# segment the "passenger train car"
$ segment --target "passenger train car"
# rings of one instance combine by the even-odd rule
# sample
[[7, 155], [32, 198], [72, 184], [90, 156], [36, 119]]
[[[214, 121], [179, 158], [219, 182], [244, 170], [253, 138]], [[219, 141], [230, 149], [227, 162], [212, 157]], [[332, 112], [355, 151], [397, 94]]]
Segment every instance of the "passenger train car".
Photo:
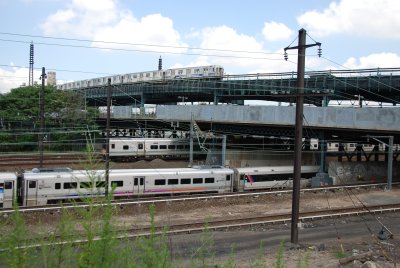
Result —
[[[113, 189], [113, 196], [116, 198], [133, 196], [200, 193], [215, 192], [219, 193], [252, 191], [253, 190], [290, 187], [293, 174], [293, 166], [287, 166], [243, 168], [233, 169], [222, 167], [205, 167], [198, 166], [191, 168], [141, 169], [123, 169], [109, 170], [109, 189]], [[34, 169], [17, 175], [13, 173], [0, 173], [0, 207], [11, 208], [13, 200], [17, 200], [20, 206], [30, 206], [43, 205], [88, 197], [104, 196], [106, 187], [105, 170], [94, 170], [48, 169]], [[308, 181], [310, 177], [318, 171], [319, 166], [304, 166], [302, 170], [302, 177]]]
[[224, 74], [224, 68], [217, 65], [208, 65], [210, 66], [191, 67], [170, 69], [133, 73], [110, 76], [78, 81], [57, 85], [57, 89], [62, 90], [66, 90], [81, 89], [89, 87], [99, 87], [108, 85], [108, 80], [110, 77], [112, 85], [127, 84], [142, 82], [159, 82], [180, 79], [193, 79], [204, 78], [221, 79]]
[[[155, 158], [188, 158], [190, 150], [190, 139], [174, 138], [111, 138], [109, 141], [109, 153], [110, 159], [117, 161], [127, 161], [136, 159]], [[194, 144], [194, 151], [198, 151], [200, 147]], [[103, 154], [105, 157], [105, 153], [103, 149]]]
[[[237, 191], [246, 191], [263, 189], [284, 188], [288, 188], [292, 187], [292, 179], [293, 167], [289, 166], [265, 166], [263, 167], [248, 167], [238, 168], [234, 169], [234, 184], [233, 188]], [[307, 187], [311, 185], [311, 179], [319, 170], [319, 166], [301, 166], [301, 175], [302, 179], [301, 184], [303, 187]]]

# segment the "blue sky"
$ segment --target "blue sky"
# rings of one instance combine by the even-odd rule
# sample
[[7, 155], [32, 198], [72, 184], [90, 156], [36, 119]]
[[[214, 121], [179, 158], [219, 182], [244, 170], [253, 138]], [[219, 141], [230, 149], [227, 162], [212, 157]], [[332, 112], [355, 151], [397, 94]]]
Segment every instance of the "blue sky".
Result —
[[306, 70], [313, 70], [400, 67], [400, 52], [398, 46], [400, 35], [400, 2], [396, 0], [339, 0], [269, 1], [249, 0], [245, 1], [229, 0], [212, 1], [118, 0], [0, 0], [1, 15], [0, 20], [0, 93], [28, 82], [29, 44], [32, 40], [35, 46], [35, 79], [39, 79], [42, 66], [48, 71], [56, 71], [59, 82], [86, 79], [112, 74], [121, 74], [157, 69], [158, 59], [162, 55], [164, 68], [213, 64], [222, 65], [228, 74], [265, 73], [287, 71], [296, 71], [297, 54], [291, 50], [288, 63], [283, 60], [283, 48], [291, 44], [297, 45], [298, 29], [305, 28], [308, 34], [307, 43], [313, 43], [313, 39], [322, 43], [323, 58], [316, 57], [317, 48], [307, 49]]

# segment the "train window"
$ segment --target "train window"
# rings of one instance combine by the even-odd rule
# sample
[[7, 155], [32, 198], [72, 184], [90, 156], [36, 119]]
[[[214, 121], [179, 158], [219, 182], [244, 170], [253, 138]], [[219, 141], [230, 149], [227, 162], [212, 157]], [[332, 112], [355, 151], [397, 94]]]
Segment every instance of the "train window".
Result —
[[138, 143], [138, 149], [143, 149], [143, 143]]
[[175, 149], [175, 145], [168, 145], [168, 149], [170, 149], [174, 150]]
[[152, 145], [151, 144], [150, 149], [154, 150], [157, 150], [158, 149], [158, 145]]
[[181, 179], [181, 182], [179, 183], [184, 184], [191, 184], [191, 179], [189, 178], [185, 178]]
[[154, 185], [165, 185], [166, 184], [166, 180], [164, 179], [157, 179], [154, 181]]
[[115, 149], [115, 144], [111, 144], [111, 149]]
[[179, 180], [177, 179], [169, 179], [168, 181], [168, 185], [177, 185]]
[[163, 150], [167, 149], [167, 145], [160, 145], [160, 149]]
[[36, 188], [36, 181], [29, 181], [28, 183], [28, 187], [31, 188]]
[[123, 181], [113, 181], [112, 180], [111, 185], [112, 188], [117, 187], [123, 187]]
[[96, 184], [96, 188], [105, 188], [106, 186], [106, 182], [104, 181], [97, 181]]
[[138, 178], [134, 178], [134, 186], [137, 186], [138, 184]]
[[185, 145], [185, 147], [184, 145], [185, 149], [190, 149], [190, 145]]
[[75, 182], [66, 182], [65, 184], [64, 182], [63, 188], [66, 189], [73, 189], [77, 188], [77, 183]]
[[151, 73], [146, 73], [146, 77], [150, 77]]
[[12, 189], [13, 187], [13, 185], [11, 181], [6, 181], [4, 184], [4, 189]]
[[210, 178], [205, 178], [205, 183], [214, 183], [215, 181], [216, 180], [212, 177], [208, 177]]
[[55, 183], [55, 189], [61, 189], [61, 183]]
[[[80, 182], [80, 188], [92, 188], [92, 182]], [[64, 183], [64, 187], [65, 189], [65, 185]]]
[[123, 150], [129, 150], [129, 145], [123, 145]]
[[203, 178], [193, 178], [193, 184], [199, 184], [203, 183]]
[[226, 181], [230, 181], [231, 180], [231, 176], [229, 175], [226, 176]]
[[144, 178], [142, 178], [144, 177], [140, 178], [140, 185], [144, 185]]
[[179, 149], [184, 149], [184, 145], [177, 145], [176, 148]]

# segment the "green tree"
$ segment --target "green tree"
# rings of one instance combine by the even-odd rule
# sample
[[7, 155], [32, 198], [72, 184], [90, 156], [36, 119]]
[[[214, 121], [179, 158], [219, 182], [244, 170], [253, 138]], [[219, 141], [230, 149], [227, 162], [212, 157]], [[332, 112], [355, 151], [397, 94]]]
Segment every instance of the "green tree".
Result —
[[[85, 140], [85, 137], [81, 135], [88, 130], [96, 130], [95, 120], [97, 116], [97, 111], [93, 108], [88, 108], [83, 97], [74, 91], [63, 91], [55, 89], [52, 85], [44, 88], [44, 94], [45, 98], [44, 105], [45, 131], [46, 130], [45, 141], [51, 141], [53, 145], [51, 149], [60, 149], [68, 141]], [[28, 87], [21, 87], [13, 89], [8, 93], [0, 95], [0, 133], [2, 137], [0, 144], [16, 144], [15, 146], [7, 147], [16, 150], [29, 150], [29, 143], [31, 149], [34, 149], [34, 144], [37, 139], [37, 133], [40, 128], [40, 111], [39, 102], [41, 86], [30, 86]], [[4, 149], [0, 145], [0, 150]]]

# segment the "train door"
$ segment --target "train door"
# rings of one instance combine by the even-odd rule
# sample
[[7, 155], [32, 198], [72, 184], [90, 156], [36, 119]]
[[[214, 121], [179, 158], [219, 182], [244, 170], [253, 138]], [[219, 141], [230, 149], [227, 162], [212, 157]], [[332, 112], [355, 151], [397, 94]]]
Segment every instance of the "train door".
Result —
[[145, 178], [143, 177], [135, 177], [133, 187], [134, 187], [133, 192], [135, 194], [143, 194], [145, 191], [145, 182], [144, 184]]
[[142, 142], [138, 142], [137, 145], [137, 156], [142, 156], [142, 157], [146, 156], [146, 152], [145, 143], [144, 141]]
[[12, 208], [13, 201], [14, 195], [14, 190], [15, 184], [14, 186], [14, 181], [10, 180], [5, 180], [4, 183], [0, 183], [0, 198], [2, 194], [3, 203], [3, 207], [6, 208]]
[[230, 192], [233, 192], [233, 184], [232, 175], [228, 174], [227, 176], [226, 174], [225, 185], [225, 190], [228, 189], [229, 189]]
[[27, 180], [25, 186], [25, 206], [33, 206], [37, 205], [37, 201], [38, 181], [36, 180]]

